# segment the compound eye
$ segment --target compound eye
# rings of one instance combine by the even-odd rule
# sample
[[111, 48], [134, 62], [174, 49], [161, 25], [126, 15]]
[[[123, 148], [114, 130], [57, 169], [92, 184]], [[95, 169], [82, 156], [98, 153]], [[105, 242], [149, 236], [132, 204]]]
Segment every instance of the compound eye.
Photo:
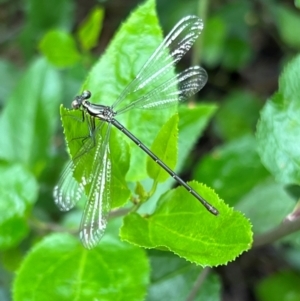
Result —
[[80, 108], [80, 104], [77, 99], [74, 99], [72, 102], [72, 108], [75, 109], [79, 109]]
[[87, 99], [89, 99], [91, 96], [91, 92], [87, 90], [84, 90], [82, 93], [82, 98]]

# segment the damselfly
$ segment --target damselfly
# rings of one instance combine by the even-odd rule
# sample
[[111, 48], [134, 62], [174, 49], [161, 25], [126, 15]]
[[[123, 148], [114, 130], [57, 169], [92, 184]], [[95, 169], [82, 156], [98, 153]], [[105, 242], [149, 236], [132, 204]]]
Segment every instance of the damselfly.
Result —
[[[186, 183], [116, 119], [118, 115], [133, 109], [144, 109], [162, 107], [183, 101], [200, 90], [205, 84], [207, 80], [207, 74], [205, 70], [198, 66], [191, 67], [176, 75], [172, 72], [175, 65], [192, 46], [202, 30], [204, 23], [196, 16], [187, 16], [177, 23], [153, 54], [147, 61], [131, 83], [126, 87], [112, 106], [106, 106], [92, 103], [87, 100], [91, 97], [90, 91], [85, 91], [72, 102], [72, 109], [81, 110], [89, 129], [89, 139], [82, 139], [82, 146], [77, 153], [68, 163], [61, 176], [59, 183], [54, 189], [54, 196], [55, 202], [61, 210], [70, 210], [85, 193], [85, 187], [89, 184], [89, 190], [80, 228], [80, 237], [85, 248], [93, 248], [99, 241], [104, 233], [110, 208], [111, 168], [109, 142], [111, 125], [115, 126], [137, 145], [191, 194], [202, 203], [210, 213], [217, 215], [218, 211]], [[74, 179], [73, 172], [79, 167], [85, 169], [85, 158], [89, 150], [94, 147], [95, 154], [92, 166], [83, 171], [83, 175], [80, 181]], [[154, 87], [152, 90], [130, 102], [126, 101], [129, 95], [138, 95], [138, 91], [148, 86]], [[97, 140], [95, 134], [104, 123], [108, 124], [105, 134]], [[96, 121], [100, 120], [100, 125], [96, 126]]]

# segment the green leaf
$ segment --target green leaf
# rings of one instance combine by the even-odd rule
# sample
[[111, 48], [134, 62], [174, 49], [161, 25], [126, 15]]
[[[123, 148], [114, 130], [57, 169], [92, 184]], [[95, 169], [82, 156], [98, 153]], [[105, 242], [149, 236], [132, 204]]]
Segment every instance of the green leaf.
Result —
[[93, 8], [93, 9], [84, 21], [80, 26], [78, 32], [78, 38], [80, 42], [81, 46], [84, 50], [89, 50], [96, 46], [98, 41], [98, 38], [102, 28], [102, 24], [104, 16], [104, 12], [103, 8], [97, 6]]
[[[132, 81], [146, 61], [150, 57], [162, 40], [162, 36], [155, 9], [155, 0], [149, 0], [137, 8], [126, 21], [122, 25], [110, 44], [105, 53], [92, 69], [87, 80], [84, 85], [84, 89], [90, 90], [93, 93], [91, 101], [95, 103], [100, 103], [104, 105], [112, 105], [117, 99], [125, 87]], [[161, 128], [174, 113], [176, 108], [170, 108], [162, 110], [132, 110], [118, 116], [118, 120], [139, 139], [149, 147]], [[127, 181], [139, 181], [148, 177], [146, 166], [146, 154], [133, 143], [126, 139], [129, 143], [131, 157], [130, 168], [127, 174]], [[139, 96], [154, 88], [150, 86], [146, 89], [141, 89]], [[133, 100], [130, 96], [125, 99], [126, 104]]]
[[26, 218], [27, 213], [37, 199], [38, 187], [35, 179], [32, 174], [21, 165], [1, 163], [0, 166], [0, 178], [6, 181], [0, 181], [0, 213], [1, 211], [0, 220], [0, 249], [6, 249], [17, 245], [28, 233], [28, 224]]
[[39, 59], [34, 62], [18, 83], [0, 117], [0, 157], [6, 160], [21, 162], [31, 168], [35, 174], [39, 174], [46, 164], [49, 157], [49, 148], [53, 134], [56, 128], [57, 109], [58, 105], [61, 100], [62, 90], [61, 81], [57, 71], [52, 68], [45, 60]]
[[219, 16], [215, 16], [208, 19], [206, 23], [205, 28], [203, 34], [203, 60], [208, 66], [213, 67], [220, 63], [223, 56], [223, 50], [227, 32], [226, 24]]
[[231, 205], [236, 204], [244, 194], [248, 192], [256, 184], [267, 178], [268, 174], [267, 172], [260, 162], [256, 149], [256, 140], [251, 136], [245, 136], [230, 142], [214, 149], [209, 155], [205, 156], [195, 168], [194, 178], [205, 183], [216, 190], [225, 201]]
[[295, 0], [294, 3], [295, 1], [295, 5], [299, 10], [300, 8], [300, 0]]
[[248, 63], [251, 58], [252, 54], [251, 45], [250, 47], [249, 42], [244, 39], [240, 38], [241, 37], [232, 36], [226, 41], [225, 46], [224, 52], [223, 65], [225, 69], [233, 70], [242, 68], [244, 66]]
[[289, 46], [298, 49], [300, 49], [300, 37], [297, 30], [290, 30], [293, 28], [299, 28], [300, 26], [300, 16], [299, 12], [293, 9], [291, 9], [287, 6], [286, 6], [278, 4], [277, 5], [272, 7], [274, 18], [277, 24], [277, 28], [279, 32], [280, 36], [284, 43], [285, 43]]
[[178, 107], [179, 119], [179, 128], [178, 157], [178, 161], [176, 170], [180, 170], [188, 157], [194, 146], [201, 136], [213, 115], [217, 111], [217, 106], [213, 104], [202, 104], [204, 103], [191, 106], [181, 105]]
[[230, 93], [229, 96], [222, 100], [222, 104], [215, 117], [214, 127], [217, 132], [222, 139], [229, 140], [235, 139], [244, 135], [253, 133], [259, 116], [259, 111], [261, 107], [259, 100], [256, 96], [249, 92], [242, 90], [237, 90]]
[[27, 0], [26, 5], [24, 4], [25, 9], [22, 11], [26, 14], [24, 18], [25, 23], [22, 27], [22, 31], [20, 35], [21, 45], [21, 49], [27, 58], [28, 59], [32, 57], [36, 54], [36, 46], [38, 37], [40, 37], [45, 34], [45, 32], [54, 28], [59, 28], [62, 30], [70, 31], [74, 23], [74, 13], [75, 3], [71, 0], [57, 0], [49, 1], [31, 0]]
[[[155, 139], [151, 147], [151, 151], [170, 168], [173, 170], [176, 164], [177, 150], [177, 145], [178, 131], [177, 127], [178, 123], [178, 115], [176, 114], [169, 119], [167, 123], [163, 126]], [[147, 163], [147, 171], [150, 177], [155, 181], [160, 182], [164, 182], [170, 175], [165, 171], [152, 159], [148, 156]]]
[[169, 191], [160, 198], [155, 211], [152, 215], [143, 217], [136, 213], [132, 213], [124, 218], [124, 223], [120, 232], [121, 238], [133, 244], [147, 248], [158, 248], [167, 249], [191, 262], [204, 266], [213, 266], [227, 263], [233, 260], [244, 251], [250, 248], [252, 241], [252, 237], [251, 226], [249, 222], [240, 212], [234, 211], [222, 202], [214, 192], [205, 186], [192, 182], [191, 186], [197, 191], [214, 206], [219, 210], [220, 214], [217, 217], [211, 214], [191, 195], [182, 187]]
[[257, 129], [257, 133], [258, 151], [263, 163], [266, 167], [274, 176], [277, 180], [283, 183], [294, 184], [300, 184], [300, 178], [299, 166], [300, 150], [299, 146], [300, 128], [299, 118], [300, 114], [300, 104], [299, 100], [300, 90], [300, 56], [296, 56], [285, 68], [279, 79], [279, 91], [271, 97], [267, 102], [261, 112], [261, 117]]
[[37, 244], [34, 247], [24, 260], [15, 280], [13, 289], [15, 301], [24, 300], [41, 300], [45, 301], [50, 300], [101, 300], [105, 301], [116, 300], [131, 300], [142, 301], [146, 293], [146, 287], [148, 283], [149, 268], [147, 259], [143, 250], [111, 239], [103, 240], [97, 248], [89, 251], [83, 248], [79, 241], [75, 238], [66, 234], [56, 234], [47, 237]]
[[[191, 150], [202, 134], [210, 119], [216, 110], [218, 108], [214, 105], [208, 104], [199, 104], [195, 105], [182, 105], [178, 106], [179, 120], [179, 126], [178, 156], [177, 165], [174, 171], [178, 172], [183, 169], [186, 165], [186, 160], [189, 158]], [[156, 190], [149, 201], [143, 205], [143, 209], [147, 212], [154, 210], [153, 206], [155, 205], [157, 200], [160, 196], [163, 193], [170, 189], [174, 184], [174, 179], [170, 176], [168, 180], [161, 184], [156, 187]], [[143, 181], [144, 187], [151, 187], [153, 181], [149, 179], [149, 180]]]
[[[251, 34], [248, 22], [246, 20], [245, 16], [250, 14], [248, 13], [252, 11], [251, 2], [243, 1], [239, 1], [235, 2], [229, 2], [225, 4], [218, 10], [217, 15], [222, 21], [226, 26], [226, 37], [223, 46], [221, 46], [222, 52], [222, 58], [221, 65], [226, 69], [232, 70], [239, 69], [244, 66], [249, 62], [252, 57], [252, 53], [250, 41]], [[215, 39], [213, 36], [217, 33], [213, 33], [206, 39]], [[222, 27], [219, 25], [220, 29]]]
[[65, 32], [58, 30], [52, 30], [47, 32], [40, 42], [39, 47], [40, 50], [47, 59], [54, 65], [58, 67], [68, 67], [73, 65], [80, 59], [80, 55], [77, 50], [75, 42], [72, 36]]
[[280, 225], [285, 218], [293, 209], [295, 205], [295, 201], [288, 195], [283, 186], [276, 183], [271, 179], [267, 179], [254, 187], [249, 193], [245, 195], [237, 205], [237, 209], [243, 212], [250, 219], [253, 224], [253, 232], [256, 234], [260, 234], [265, 233], [278, 225]]
[[[197, 282], [197, 281], [203, 272], [203, 268], [190, 263], [176, 256], [169, 252], [165, 252], [156, 250], [151, 250], [148, 252], [151, 265], [151, 283], [146, 301], [154, 301], [169, 300], [176, 301], [187, 300]], [[197, 301], [220, 300], [220, 296], [221, 286], [219, 277], [214, 273], [211, 270], [209, 274], [205, 279], [199, 290], [193, 300]]]
[[289, 301], [298, 301], [300, 298], [300, 290], [299, 286], [300, 278], [299, 274], [295, 273], [294, 271], [290, 271], [286, 270], [287, 271], [282, 271], [274, 274], [266, 278], [260, 282], [256, 288], [256, 294], [260, 301], [280, 301], [284, 300]]
[[3, 106], [5, 101], [11, 93], [11, 92], [15, 87], [17, 80], [18, 82], [19, 76], [19, 72], [12, 62], [8, 61], [9, 60], [0, 59], [0, 76], [1, 80], [0, 85], [0, 105]]
[[113, 163], [112, 167], [111, 199], [112, 201], [111, 208], [119, 207], [125, 204], [129, 199], [131, 192], [128, 187], [127, 183], [125, 179], [127, 173], [129, 169], [130, 156], [128, 144], [123, 140], [123, 134], [118, 131], [113, 129], [111, 135], [110, 144], [114, 146], [113, 151], [111, 151], [111, 159]]

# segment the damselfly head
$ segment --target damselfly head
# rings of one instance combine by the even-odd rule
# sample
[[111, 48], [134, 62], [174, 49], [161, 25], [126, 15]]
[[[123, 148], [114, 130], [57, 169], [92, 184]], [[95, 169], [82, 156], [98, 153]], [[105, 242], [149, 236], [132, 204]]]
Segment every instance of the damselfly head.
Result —
[[91, 96], [91, 92], [87, 90], [84, 90], [80, 96], [76, 96], [75, 98], [72, 102], [72, 108], [75, 109], [79, 109], [82, 105], [85, 100], [90, 98]]

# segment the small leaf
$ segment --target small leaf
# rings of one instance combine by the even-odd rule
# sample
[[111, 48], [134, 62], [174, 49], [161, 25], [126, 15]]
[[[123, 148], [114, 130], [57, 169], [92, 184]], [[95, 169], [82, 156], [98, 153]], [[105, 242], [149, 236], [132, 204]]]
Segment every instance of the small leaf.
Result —
[[194, 182], [190, 184], [197, 191], [207, 200], [219, 210], [220, 214], [217, 217], [211, 214], [191, 195], [182, 187], [169, 191], [161, 197], [154, 213], [150, 216], [142, 217], [136, 213], [132, 213], [125, 217], [124, 222], [120, 234], [122, 239], [139, 246], [147, 248], [158, 248], [167, 249], [184, 258], [187, 260], [203, 266], [213, 266], [227, 263], [233, 260], [239, 255], [250, 248], [252, 241], [252, 235], [251, 226], [248, 220], [239, 212], [233, 210], [223, 203], [212, 190]]
[[213, 104], [205, 104], [201, 103], [193, 106], [180, 105], [178, 108], [179, 118], [179, 126], [178, 156], [177, 170], [180, 170], [188, 157], [194, 146], [201, 136], [210, 120], [217, 109], [217, 106]]
[[251, 50], [251, 46], [250, 46], [248, 41], [244, 38], [237, 37], [235, 36], [231, 36], [226, 42], [223, 50], [224, 52], [223, 65], [225, 69], [234, 70], [240, 68], [241, 68], [247, 64], [250, 60], [253, 54]]
[[227, 98], [222, 100], [222, 104], [215, 117], [214, 127], [218, 134], [222, 139], [228, 140], [232, 140], [245, 135], [253, 133], [255, 129], [257, 121], [259, 117], [259, 111], [261, 107], [261, 102], [256, 96], [249, 92], [242, 90], [236, 90], [228, 94]]
[[286, 184], [300, 184], [299, 160], [300, 156], [299, 140], [300, 134], [300, 125], [299, 121], [300, 111], [300, 104], [299, 100], [300, 90], [300, 57], [299, 55], [289, 63], [285, 68], [279, 79], [279, 91], [271, 97], [267, 102], [261, 112], [261, 117], [257, 127], [257, 133], [258, 151], [262, 161], [265, 166], [274, 176], [279, 181]]
[[277, 28], [279, 32], [280, 36], [284, 43], [285, 43], [289, 46], [298, 49], [300, 49], [300, 37], [297, 31], [298, 30], [291, 30], [291, 28], [299, 28], [300, 26], [300, 16], [299, 12], [284, 5], [277, 4], [277, 5], [271, 8], [273, 12], [274, 16], [274, 20], [277, 24]]
[[121, 135], [124, 135], [116, 130], [112, 129], [110, 141], [110, 145], [112, 145], [111, 149], [112, 171], [111, 197], [112, 202], [111, 206], [112, 208], [119, 207], [125, 204], [129, 199], [131, 193], [126, 182], [125, 178], [129, 168], [130, 157], [129, 148], [128, 144], [126, 143]]
[[34, 62], [18, 83], [0, 117], [0, 157], [6, 160], [21, 162], [29, 167], [37, 174], [43, 169], [49, 156], [49, 148], [52, 136], [56, 128], [57, 116], [57, 109], [58, 105], [61, 100], [62, 90], [62, 84], [58, 73], [43, 59], [39, 59]]
[[[216, 110], [218, 108], [214, 105], [208, 104], [200, 104], [195, 106], [187, 105], [178, 105], [179, 121], [178, 128], [179, 126], [178, 156], [177, 165], [175, 169], [177, 172], [183, 169], [193, 147], [199, 138], [202, 134], [210, 119]], [[170, 189], [174, 184], [174, 179], [170, 176], [167, 181], [158, 185], [154, 194], [145, 206], [155, 204], [159, 196], [163, 193]], [[146, 187], [150, 187], [152, 184], [152, 180], [151, 179], [142, 182]]]
[[[170, 118], [166, 124], [162, 127], [154, 141], [151, 147], [151, 151], [170, 168], [173, 169], [175, 168], [177, 155], [177, 143], [178, 131], [177, 127], [178, 123], [178, 115], [176, 114]], [[147, 163], [147, 171], [150, 177], [155, 181], [160, 182], [164, 182], [170, 175], [165, 171], [152, 159], [148, 156]]]
[[210, 154], [205, 156], [195, 168], [194, 177], [197, 180], [205, 183], [209, 186], [214, 188], [217, 192], [228, 204], [233, 205], [237, 203], [243, 195], [249, 191], [256, 184], [267, 178], [269, 174], [260, 162], [256, 149], [256, 142], [253, 136], [245, 136], [230, 142], [214, 149]]
[[298, 301], [300, 298], [300, 287], [299, 289], [300, 276], [296, 272], [287, 270], [285, 271], [278, 272], [266, 278], [259, 283], [256, 288], [256, 294], [260, 301], [280, 301], [284, 300], [291, 301]]
[[35, 179], [31, 173], [26, 170], [23, 166], [16, 164], [8, 164], [0, 163], [0, 178], [6, 181], [0, 181], [0, 213], [1, 211], [0, 220], [0, 249], [5, 249], [17, 245], [27, 234], [29, 229], [28, 228], [26, 217], [28, 211], [37, 199], [38, 187]]
[[51, 1], [29, 0], [26, 4], [26, 9], [23, 10], [25, 15], [21, 33], [18, 39], [22, 43], [20, 48], [25, 55], [27, 60], [34, 58], [36, 55], [36, 41], [37, 37], [40, 37], [45, 34], [45, 32], [54, 28], [59, 28], [65, 30], [71, 30], [74, 24], [74, 19], [75, 3], [71, 0], [55, 0]]
[[103, 8], [99, 7], [96, 6], [82, 23], [79, 28], [78, 33], [78, 38], [80, 42], [81, 46], [84, 50], [89, 50], [96, 46], [97, 44], [99, 35], [102, 28], [102, 24], [104, 16], [104, 12]]
[[57, 30], [52, 30], [45, 34], [45, 35], [42, 39], [39, 44], [39, 49], [48, 60], [54, 65], [58, 67], [68, 67], [73, 65], [80, 59], [80, 55], [77, 50], [75, 42], [72, 36], [65, 32]]
[[111, 239], [103, 240], [97, 248], [89, 251], [83, 248], [78, 240], [71, 236], [66, 234], [56, 234], [47, 237], [37, 244], [34, 247], [24, 260], [15, 279], [13, 290], [14, 294], [14, 300], [18, 301], [25, 300], [41, 300], [45, 301], [49, 300], [104, 300], [124, 300], [143, 301], [146, 293], [146, 288], [148, 284], [148, 280], [149, 268], [147, 259], [143, 250]]
[[[190, 263], [185, 260], [180, 258], [169, 252], [165, 252], [156, 250], [151, 250], [148, 252], [151, 265], [151, 282], [146, 300], [150, 301], [172, 300], [172, 301], [183, 300], [188, 300], [188, 297], [192, 292], [199, 278], [203, 272], [203, 268]], [[210, 271], [210, 274], [205, 279], [193, 300], [197, 301], [210, 300], [219, 300], [221, 285], [219, 277], [214, 272]]]

